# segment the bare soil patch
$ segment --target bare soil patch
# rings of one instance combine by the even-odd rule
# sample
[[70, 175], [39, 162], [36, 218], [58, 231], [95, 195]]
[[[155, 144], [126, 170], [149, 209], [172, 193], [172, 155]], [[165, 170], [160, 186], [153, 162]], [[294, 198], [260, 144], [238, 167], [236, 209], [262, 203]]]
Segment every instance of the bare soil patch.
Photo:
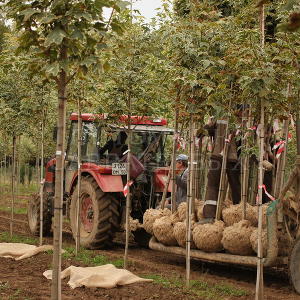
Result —
[[[50, 299], [50, 290], [51, 282], [42, 276], [43, 271], [51, 268], [52, 256], [49, 252], [18, 262], [9, 259], [0, 258], [0, 299]], [[95, 289], [79, 288], [72, 290], [67, 284], [67, 280], [63, 280], [62, 285], [63, 299], [106, 299], [121, 300], [164, 299], [169, 300], [180, 299], [206, 299], [190, 293], [182, 287], [166, 286], [160, 283], [142, 283], [111, 289]], [[237, 266], [215, 264], [192, 260], [191, 265], [191, 279], [218, 285], [223, 283], [248, 292], [248, 296], [227, 296], [222, 298], [228, 300], [249, 300], [254, 298], [256, 275], [256, 269], [241, 268]], [[185, 258], [148, 249], [139, 248], [136, 244], [130, 243], [129, 256], [130, 263], [129, 270], [140, 276], [156, 275], [165, 278], [175, 278], [184, 282], [185, 274]], [[265, 271], [265, 300], [300, 300], [300, 295], [295, 294], [289, 282], [286, 269], [270, 269]], [[113, 248], [108, 250], [95, 250], [92, 254], [101, 255], [113, 260], [122, 258], [124, 252], [123, 235], [119, 233]], [[14, 226], [14, 232], [19, 235], [31, 237], [27, 226], [23, 223], [16, 222]], [[66, 227], [63, 235], [64, 247], [75, 246], [66, 222]], [[9, 231], [9, 222], [1, 217], [9, 217], [9, 213], [0, 211], [0, 231]], [[63, 269], [71, 265], [86, 266], [82, 263], [72, 259], [63, 259]], [[26, 214], [18, 214], [15, 218], [26, 221]], [[44, 242], [51, 244], [53, 239], [47, 238]]]

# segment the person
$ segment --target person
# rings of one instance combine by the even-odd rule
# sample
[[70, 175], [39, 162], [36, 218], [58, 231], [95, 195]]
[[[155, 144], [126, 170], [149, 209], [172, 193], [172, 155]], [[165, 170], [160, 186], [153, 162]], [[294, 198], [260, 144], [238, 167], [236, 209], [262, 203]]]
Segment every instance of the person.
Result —
[[[185, 202], [186, 202], [187, 196], [187, 189], [188, 169], [188, 156], [184, 154], [179, 154], [176, 158], [176, 165], [175, 169], [177, 174], [175, 178], [175, 182], [177, 187], [175, 198], [176, 206], [176, 209], [180, 203]], [[166, 199], [166, 203], [165, 207], [171, 209], [172, 205], [171, 204], [171, 198], [167, 198], [169, 199]], [[160, 207], [160, 203], [159, 205], [156, 207]]]
[[114, 159], [117, 158], [121, 158], [126, 150], [128, 149], [128, 146], [125, 144], [127, 139], [127, 135], [126, 132], [122, 131], [120, 131], [117, 136], [115, 141], [111, 139], [106, 142], [106, 143], [99, 151], [100, 158], [105, 156], [104, 155], [104, 154], [107, 150], [109, 157]]
[[179, 204], [183, 202], [186, 202], [187, 196], [187, 190], [188, 168], [188, 156], [184, 154], [179, 154], [176, 159], [176, 172], [180, 174], [177, 174], [175, 180], [177, 186], [176, 197], [175, 196], [176, 204], [177, 208]]

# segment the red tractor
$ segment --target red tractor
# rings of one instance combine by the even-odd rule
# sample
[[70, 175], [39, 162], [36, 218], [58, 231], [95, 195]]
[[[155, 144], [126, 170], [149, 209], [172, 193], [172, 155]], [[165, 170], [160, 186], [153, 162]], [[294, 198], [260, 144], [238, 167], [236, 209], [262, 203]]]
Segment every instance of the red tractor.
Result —
[[[81, 171], [82, 177], [80, 199], [80, 244], [88, 248], [105, 248], [111, 246], [115, 232], [119, 230], [124, 221], [125, 205], [126, 200], [123, 191], [127, 181], [124, 161], [123, 150], [126, 150], [127, 127], [108, 124], [107, 116], [103, 115], [84, 114], [81, 116], [82, 122], [82, 139], [81, 146], [82, 160]], [[142, 165], [144, 171], [135, 178], [131, 190], [132, 199], [131, 216], [142, 221], [142, 216], [146, 209], [155, 207], [160, 200], [164, 189], [168, 171], [169, 160], [166, 156], [166, 150], [172, 143], [173, 130], [166, 127], [167, 123], [165, 119], [152, 119], [148, 117], [140, 117], [132, 116], [131, 120], [132, 128], [132, 138], [131, 153], [138, 164]], [[78, 201], [78, 173], [77, 150], [78, 114], [72, 114], [70, 118], [71, 124], [65, 160], [64, 185], [64, 214], [70, 217], [71, 226], [74, 237], [76, 233], [76, 208]], [[55, 184], [55, 158], [47, 163], [45, 170], [45, 180], [43, 188], [44, 201], [43, 230], [44, 235], [50, 235], [52, 224]], [[40, 226], [40, 199], [37, 197], [30, 202], [28, 209], [28, 221], [30, 229], [33, 234], [38, 235]], [[137, 232], [135, 237], [141, 241], [145, 238], [141, 232]], [[119, 119], [124, 124], [128, 121], [126, 116]]]

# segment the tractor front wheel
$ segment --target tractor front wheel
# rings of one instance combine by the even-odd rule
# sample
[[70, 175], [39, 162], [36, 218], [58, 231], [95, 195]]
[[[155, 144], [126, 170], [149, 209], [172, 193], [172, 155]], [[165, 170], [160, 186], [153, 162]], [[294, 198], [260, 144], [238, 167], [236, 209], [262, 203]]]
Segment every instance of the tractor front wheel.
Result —
[[72, 195], [70, 210], [70, 219], [73, 236], [75, 239], [77, 230], [76, 217], [77, 207], [78, 203], [80, 207], [79, 223], [80, 237], [80, 244], [86, 248], [97, 249], [107, 248], [111, 246], [115, 233], [119, 226], [119, 201], [110, 195], [102, 192], [102, 191], [96, 182], [92, 177], [87, 177], [82, 179], [81, 186], [80, 199], [78, 199], [78, 185], [75, 189]]

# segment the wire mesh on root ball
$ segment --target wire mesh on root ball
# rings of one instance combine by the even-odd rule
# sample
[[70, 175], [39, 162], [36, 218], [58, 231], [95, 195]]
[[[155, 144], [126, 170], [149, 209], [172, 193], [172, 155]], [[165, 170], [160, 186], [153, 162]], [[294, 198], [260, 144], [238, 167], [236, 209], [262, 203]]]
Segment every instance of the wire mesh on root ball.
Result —
[[158, 241], [167, 246], [174, 246], [178, 244], [174, 235], [173, 224], [170, 216], [165, 216], [158, 219], [156, 219], [153, 225], [153, 231], [154, 235]]
[[222, 221], [216, 221], [215, 223], [211, 224], [202, 224], [196, 225], [194, 229], [193, 230], [193, 239], [197, 248], [206, 252], [218, 252], [222, 250], [223, 246], [221, 242], [223, 236], [224, 224]]
[[253, 254], [253, 250], [250, 241], [250, 237], [254, 229], [254, 228], [248, 220], [243, 220], [231, 226], [224, 229], [222, 241], [223, 246], [228, 252], [232, 254], [243, 255], [251, 255]]
[[[186, 225], [186, 221], [182, 222], [177, 222], [174, 226], [174, 230], [173, 228], [174, 234], [174, 236], [179, 246], [184, 247], [186, 247], [186, 229], [187, 231]], [[196, 247], [192, 239], [192, 234], [191, 236], [191, 248], [196, 248]], [[192, 230], [195, 223], [193, 221], [191, 225], [192, 228]]]
[[[242, 203], [235, 205], [231, 205], [228, 207], [223, 209], [222, 214], [222, 218], [226, 226], [231, 226], [236, 223], [240, 222], [242, 219], [242, 214], [243, 208]], [[257, 218], [255, 208], [250, 205], [246, 202], [246, 219], [250, 221], [250, 222], [254, 227], [256, 223], [257, 225]]]
[[144, 213], [143, 220], [143, 226], [146, 231], [147, 232], [152, 235], [153, 235], [153, 225], [156, 219], [158, 219], [164, 216], [169, 216], [171, 215], [171, 211], [169, 209], [165, 208], [164, 210], [160, 209], [149, 209]]

